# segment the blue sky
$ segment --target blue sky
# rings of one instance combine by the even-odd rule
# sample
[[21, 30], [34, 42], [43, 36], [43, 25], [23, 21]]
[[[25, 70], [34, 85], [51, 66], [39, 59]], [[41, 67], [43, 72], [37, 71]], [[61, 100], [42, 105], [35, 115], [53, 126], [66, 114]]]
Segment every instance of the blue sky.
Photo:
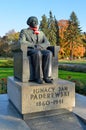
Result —
[[53, 14], [56, 18], [58, 20], [65, 19], [69, 19], [72, 12], [73, 11], [75, 12], [80, 23], [80, 26], [83, 32], [86, 32], [86, 0], [0, 0], [0, 36], [4, 36], [5, 34], [6, 33], [11, 30], [14, 29], [16, 32], [21, 30], [22, 28], [26, 28], [28, 27], [26, 23], [27, 19], [31, 16], [37, 16], [40, 23], [41, 17], [41, 16], [45, 14], [48, 18], [49, 16], [49, 11], [51, 10]]

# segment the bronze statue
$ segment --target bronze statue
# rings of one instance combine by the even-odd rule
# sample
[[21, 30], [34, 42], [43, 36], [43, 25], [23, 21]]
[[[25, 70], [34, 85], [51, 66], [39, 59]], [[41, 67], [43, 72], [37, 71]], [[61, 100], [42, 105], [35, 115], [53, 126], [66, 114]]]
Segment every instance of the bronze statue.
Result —
[[[33, 81], [38, 83], [41, 84], [43, 83], [43, 79], [46, 83], [52, 83], [53, 81], [51, 77], [52, 75], [52, 53], [49, 49], [48, 51], [47, 48], [50, 44], [45, 35], [42, 31], [39, 31], [38, 26], [38, 21], [37, 17], [32, 16], [30, 17], [29, 17], [27, 21], [27, 25], [29, 25], [29, 28], [25, 29], [22, 29], [20, 33], [19, 40], [19, 44], [28, 44], [28, 48], [27, 55], [30, 56], [31, 60], [32, 68], [33, 66], [34, 77]], [[41, 71], [43, 75], [43, 76], [42, 78]]]

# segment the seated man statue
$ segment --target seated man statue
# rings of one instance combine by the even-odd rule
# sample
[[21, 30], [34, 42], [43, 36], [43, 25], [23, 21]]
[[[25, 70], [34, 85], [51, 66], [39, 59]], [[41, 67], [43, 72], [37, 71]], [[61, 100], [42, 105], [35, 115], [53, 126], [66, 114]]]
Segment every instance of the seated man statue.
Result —
[[[53, 81], [53, 80], [50, 76], [49, 78], [49, 73], [53, 72], [52, 71], [52, 53], [49, 49], [48, 51], [47, 48], [50, 44], [43, 32], [38, 30], [38, 21], [37, 17], [32, 16], [30, 17], [29, 17], [27, 21], [27, 25], [29, 25], [29, 28], [25, 29], [22, 29], [20, 33], [19, 40], [19, 44], [28, 44], [28, 50], [27, 55], [30, 56], [31, 60], [31, 63], [33, 67], [34, 75], [34, 82], [41, 84], [43, 83], [43, 79], [44, 81], [44, 82], [48, 83], [52, 83]], [[43, 75], [43, 76], [42, 78], [41, 71]]]

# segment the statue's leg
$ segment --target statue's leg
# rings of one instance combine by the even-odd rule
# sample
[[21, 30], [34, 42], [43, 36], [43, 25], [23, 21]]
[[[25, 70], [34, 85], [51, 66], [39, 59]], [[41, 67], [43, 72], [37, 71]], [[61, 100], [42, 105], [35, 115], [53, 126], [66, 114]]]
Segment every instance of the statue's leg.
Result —
[[43, 75], [44, 79], [46, 79], [52, 76], [52, 52], [48, 50], [43, 50], [41, 51], [42, 55], [42, 65]]
[[31, 62], [33, 67], [34, 75], [34, 80], [38, 80], [41, 79], [41, 63], [42, 55], [40, 51], [35, 49], [30, 49], [28, 52], [28, 54], [31, 58]]

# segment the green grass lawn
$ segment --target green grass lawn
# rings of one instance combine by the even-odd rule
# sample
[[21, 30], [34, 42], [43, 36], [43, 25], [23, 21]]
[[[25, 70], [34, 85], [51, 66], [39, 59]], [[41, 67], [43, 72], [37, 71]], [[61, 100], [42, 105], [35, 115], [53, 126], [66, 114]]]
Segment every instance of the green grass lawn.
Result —
[[[59, 70], [58, 75], [59, 73], [59, 78], [66, 79], [67, 80], [71, 78], [74, 79], [81, 80], [81, 81], [86, 83], [86, 73], [74, 72], [69, 71]], [[3, 78], [7, 78], [9, 76], [13, 76], [13, 68], [0, 68], [0, 79]]]
[[77, 79], [83, 81], [85, 81], [86, 83], [86, 73], [77, 72], [67, 71], [63, 70], [59, 70], [59, 77], [63, 79], [71, 79], [69, 78]]
[[7, 78], [8, 76], [12, 76], [13, 74], [13, 68], [0, 68], [0, 79], [3, 78]]
[[8, 68], [13, 67], [13, 59], [12, 58], [9, 58], [5, 59], [0, 59], [0, 68], [4, 67], [2, 68]]
[[59, 78], [67, 80], [74, 82], [75, 82], [75, 86], [77, 86], [75, 88], [77, 93], [79, 93], [85, 95], [86, 95], [86, 73], [76, 72], [69, 71], [59, 70], [58, 74], [59, 72]]
[[[76, 92], [81, 94], [86, 95], [86, 73], [74, 72], [69, 71], [59, 70], [58, 73], [58, 77], [62, 79], [68, 80], [74, 82], [75, 82], [76, 86]], [[0, 80], [5, 79], [7, 79], [8, 76], [13, 76], [13, 68], [0, 68]]]
[[[74, 82], [75, 82], [76, 86], [76, 92], [78, 92], [78, 93], [86, 95], [86, 73], [78, 72], [67, 71], [63, 70], [59, 70], [58, 73], [58, 77], [62, 79], [68, 80]], [[2, 83], [3, 81], [3, 83], [7, 81], [7, 77], [9, 76], [13, 76], [13, 59], [0, 59], [0, 82]], [[72, 61], [64, 60], [60, 60], [59, 63], [63, 63], [74, 64], [81, 64], [85, 65], [86, 64], [86, 60], [76, 60]]]

